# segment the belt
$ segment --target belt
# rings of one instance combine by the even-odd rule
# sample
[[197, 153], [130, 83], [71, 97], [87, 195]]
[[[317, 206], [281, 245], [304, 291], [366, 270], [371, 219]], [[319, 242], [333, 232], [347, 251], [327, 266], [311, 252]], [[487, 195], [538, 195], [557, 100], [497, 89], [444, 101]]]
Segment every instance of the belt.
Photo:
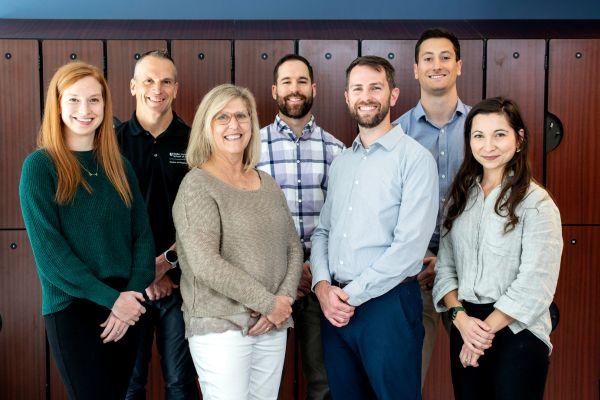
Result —
[[[343, 289], [346, 286], [351, 282], [342, 283], [332, 278], [331, 281], [331, 285], [336, 286]], [[417, 279], [417, 275], [416, 275], [405, 278], [402, 282], [399, 283], [402, 284], [410, 282], [418, 280]]]

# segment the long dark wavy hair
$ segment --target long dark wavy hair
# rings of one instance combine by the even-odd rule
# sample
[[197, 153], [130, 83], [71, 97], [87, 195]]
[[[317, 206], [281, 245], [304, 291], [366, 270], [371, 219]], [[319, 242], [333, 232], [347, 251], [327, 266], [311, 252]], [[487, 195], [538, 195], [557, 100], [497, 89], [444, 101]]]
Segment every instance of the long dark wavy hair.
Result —
[[[519, 220], [514, 210], [525, 196], [532, 180], [531, 170], [528, 160], [528, 140], [529, 134], [516, 103], [509, 99], [501, 97], [495, 97], [481, 101], [472, 108], [466, 118], [464, 130], [465, 152], [462, 164], [451, 186], [448, 198], [447, 210], [443, 225], [447, 232], [451, 230], [454, 222], [462, 213], [465, 209], [469, 191], [483, 175], [483, 167], [475, 158], [469, 145], [473, 120], [478, 114], [503, 114], [516, 135], [517, 151], [505, 167], [503, 174], [501, 191], [495, 204], [494, 211], [500, 216], [508, 218], [504, 229], [505, 233], [514, 229]], [[523, 133], [521, 138], [519, 131]]]

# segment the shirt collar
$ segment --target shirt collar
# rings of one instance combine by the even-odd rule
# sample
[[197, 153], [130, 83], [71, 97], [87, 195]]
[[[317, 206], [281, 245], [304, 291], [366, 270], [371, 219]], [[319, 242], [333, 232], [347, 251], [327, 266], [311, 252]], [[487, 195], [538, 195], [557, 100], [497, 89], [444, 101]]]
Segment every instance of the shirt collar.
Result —
[[[136, 112], [134, 111], [130, 120], [127, 122], [131, 135], [137, 136], [146, 131], [140, 123], [136, 116]], [[173, 115], [173, 119], [165, 131], [160, 134], [159, 137], [169, 136], [167, 135], [173, 134], [177, 135], [179, 132], [178, 128], [178, 124], [183, 123], [174, 111], [172, 111]]]
[[[280, 118], [278, 113], [275, 118], [275, 125], [279, 133], [289, 136], [293, 141], [297, 140], [296, 136], [290, 127]], [[315, 122], [314, 115], [311, 115], [311, 118], [303, 128], [302, 130], [302, 134], [300, 138], [307, 139], [311, 135], [315, 128]]]
[[[448, 124], [453, 122], [457, 117], [465, 115], [469, 112], [468, 111], [464, 103], [458, 97], [456, 109], [453, 115]], [[424, 120], [429, 122], [426, 115], [425, 111], [422, 105], [421, 101], [419, 101], [414, 110], [414, 115], [417, 120]]]
[[[405, 135], [400, 124], [391, 126], [393, 127], [388, 132], [371, 144], [370, 148], [377, 147], [381, 147], [388, 151], [394, 148], [404, 135]], [[360, 139], [360, 134], [355, 139], [352, 144], [352, 149], [355, 153], [359, 148], [364, 148]]]

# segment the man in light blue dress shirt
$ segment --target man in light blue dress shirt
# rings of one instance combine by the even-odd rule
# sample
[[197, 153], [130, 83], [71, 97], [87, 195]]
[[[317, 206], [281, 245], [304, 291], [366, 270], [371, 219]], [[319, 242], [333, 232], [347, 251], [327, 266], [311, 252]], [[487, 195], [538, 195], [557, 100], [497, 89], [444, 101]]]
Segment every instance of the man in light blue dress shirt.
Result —
[[418, 276], [423, 304], [423, 323], [425, 331], [422, 355], [422, 384], [424, 383], [436, 339], [439, 316], [433, 304], [431, 291], [435, 274], [434, 270], [440, 237], [440, 227], [444, 203], [454, 177], [461, 165], [464, 155], [464, 122], [471, 107], [464, 105], [458, 97], [456, 82], [461, 73], [462, 61], [460, 55], [460, 44], [455, 35], [445, 29], [433, 28], [423, 32], [415, 46], [415, 62], [413, 66], [415, 79], [420, 82], [420, 100], [415, 107], [393, 122], [400, 125], [405, 133], [416, 140], [431, 152], [437, 162], [439, 183], [439, 210], [437, 224], [429, 245], [427, 255], [423, 261], [425, 268]]
[[435, 227], [439, 204], [437, 171], [434, 158], [429, 151], [405, 134], [400, 126], [393, 127], [390, 120], [390, 107], [396, 104], [399, 92], [394, 83], [394, 69], [384, 58], [368, 56], [355, 59], [347, 69], [345, 98], [351, 114], [359, 126], [359, 134], [351, 146], [334, 160], [330, 172], [328, 195], [320, 215], [319, 223], [313, 235], [311, 260], [313, 276], [312, 284], [323, 311], [322, 330], [325, 363], [333, 399], [420, 399], [421, 355], [423, 335], [421, 298], [416, 276], [421, 270], [423, 258]]

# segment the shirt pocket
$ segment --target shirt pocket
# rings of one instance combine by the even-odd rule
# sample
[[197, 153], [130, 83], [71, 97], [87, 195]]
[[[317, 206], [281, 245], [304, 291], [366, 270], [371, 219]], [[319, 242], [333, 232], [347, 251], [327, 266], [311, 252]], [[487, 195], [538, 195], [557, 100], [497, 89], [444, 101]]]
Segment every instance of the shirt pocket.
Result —
[[493, 255], [507, 258], [516, 259], [520, 258], [521, 252], [521, 238], [522, 224], [518, 223], [513, 229], [505, 233], [505, 226], [508, 218], [497, 215], [495, 211], [486, 221], [487, 226], [485, 230], [484, 247], [484, 251], [488, 251]]

